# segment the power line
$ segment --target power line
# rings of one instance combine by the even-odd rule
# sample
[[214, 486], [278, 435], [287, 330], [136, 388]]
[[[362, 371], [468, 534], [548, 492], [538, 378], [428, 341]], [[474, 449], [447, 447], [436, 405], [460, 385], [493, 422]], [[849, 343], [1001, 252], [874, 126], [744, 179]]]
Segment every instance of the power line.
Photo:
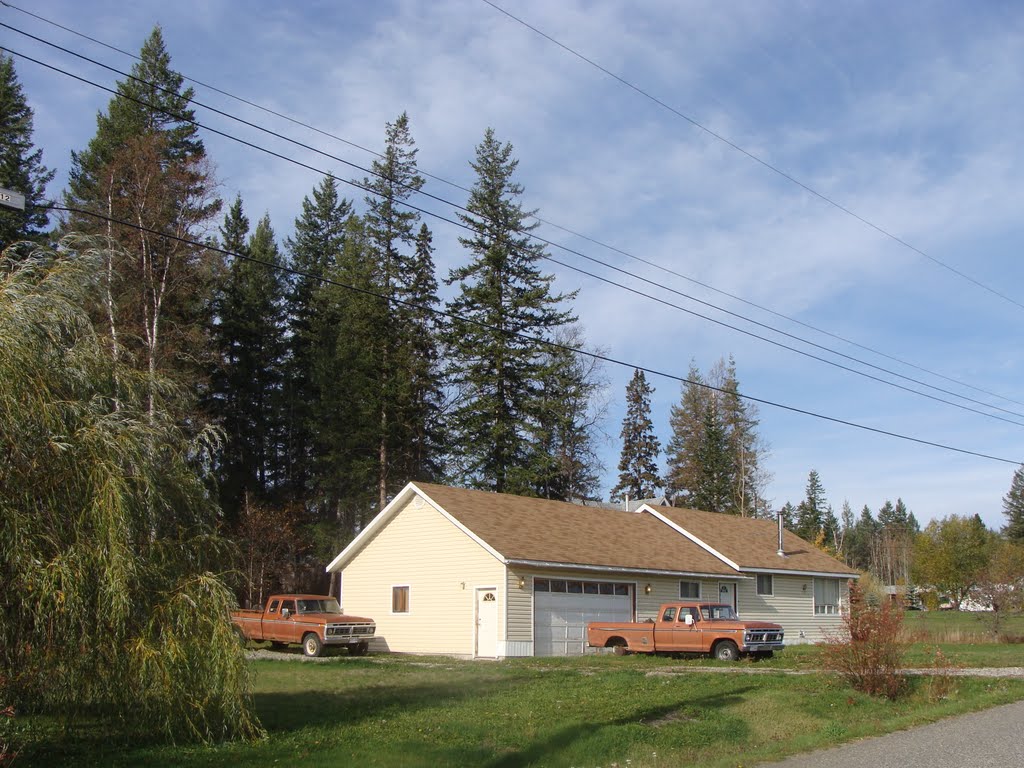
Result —
[[[1014, 404], [1024, 406], [1024, 402], [1019, 401], [932, 370], [857, 342], [716, 287], [679, 272], [543, 218], [534, 216], [535, 220], [596, 245], [669, 274], [746, 305], [787, 321], [889, 360], [968, 389]], [[344, 138], [179, 72], [174, 72], [185, 80], [271, 115], [377, 157], [384, 157], [380, 153]], [[79, 37], [138, 61], [142, 58], [135, 54], [12, 4], [4, 0], [0, 0], [0, 4]], [[427, 177], [468, 193], [469, 189], [457, 183], [420, 169], [420, 173]], [[940, 390], [957, 397], [963, 397], [957, 393]], [[977, 404], [994, 407], [976, 400], [971, 400]], [[932, 386], [925, 383], [910, 379], [924, 386]]]
[[[761, 335], [642, 292], [543, 254], [545, 259], [576, 272], [753, 338], [882, 384], [989, 418], [1024, 427], [1020, 422], [970, 407], [896, 383]], [[146, 107], [191, 124], [215, 134], [375, 195], [379, 193], [363, 184], [335, 176], [331, 173], [181, 115], [176, 115], [162, 108], [7, 48], [12, 54]], [[975, 400], [880, 367], [798, 337], [670, 288], [665, 288], [670, 292], [808, 345], [931, 389], [1024, 419], [1024, 415]], [[377, 172], [309, 146], [285, 136], [192, 99], [192, 103], [240, 123], [368, 173], [379, 176]], [[540, 242], [562, 250], [655, 287], [664, 288], [652, 281], [601, 261], [588, 255], [526, 232], [519, 232]], [[14, 28], [0, 22], [0, 25], [138, 82], [166, 91], [166, 89]], [[404, 201], [397, 201], [410, 209], [467, 230], [472, 230], [468, 225]], [[419, 190], [412, 190], [470, 215], [468, 210], [455, 203]]]
[[728, 146], [831, 206], [879, 233], [957, 276], [1023, 310], [1024, 304], [964, 273], [860, 215], [832, 198], [822, 193], [771, 163], [703, 124], [595, 61], [511, 13], [490, 0], [481, 0], [487, 5], [540, 36], [676, 116], [684, 120], [706, 134]]
[[821, 414], [816, 412], [721, 388], [702, 382], [694, 381], [678, 375], [631, 363], [599, 353], [558, 343], [554, 341], [507, 329], [501, 329], [496, 326], [433, 307], [422, 305], [329, 278], [224, 249], [214, 245], [167, 233], [83, 209], [60, 205], [51, 201], [50, 209], [90, 216], [104, 221], [155, 235], [170, 240], [259, 265], [295, 276], [306, 278], [379, 299], [388, 303], [427, 311], [438, 317], [469, 323], [478, 327], [555, 349], [585, 356], [603, 362], [635, 370], [684, 384], [696, 386], [722, 394], [734, 394], [744, 400], [849, 427], [926, 446], [1009, 464], [1020, 465], [1020, 461], [960, 448]]
[[[535, 215], [536, 220], [600, 247], [647, 265], [718, 294], [752, 307], [809, 330], [898, 363], [909, 368], [992, 397], [1023, 406], [1023, 402], [922, 367], [911, 362], [820, 328], [796, 318], [702, 282], [691, 276], [594, 239], [584, 234]], [[248, 105], [255, 109], [328, 137], [379, 158], [384, 156], [370, 148], [270, 109], [265, 106], [180, 73], [175, 73], [183, 79]], [[920, 381], [872, 364], [868, 362], [771, 327], [734, 313], [728, 312], [747, 321], [822, 349], [891, 375], [983, 406], [1024, 418], [1024, 415], [1002, 409], [985, 402]], [[0, 4], [29, 15], [47, 24], [134, 59], [141, 60], [140, 56], [55, 22], [53, 20], [14, 5], [4, 0], [0, 0]], [[310, 146], [222, 112], [193, 99], [198, 104], [209, 110], [290, 141], [309, 150], [354, 167], [360, 167]], [[3, 24], [8, 29], [84, 59], [118, 74], [138, 80], [132, 76], [68, 49]], [[470, 188], [420, 169], [423, 175], [469, 193]], [[574, 254], [582, 255], [565, 247], [540, 238], [534, 234], [526, 232], [527, 236]], [[450, 202], [416, 190], [418, 194], [426, 195], [446, 204], [459, 207]], [[729, 311], [708, 302], [700, 302], [719, 310]], [[700, 300], [675, 291], [680, 296], [696, 301]], [[633, 276], [633, 272], [624, 272]]]

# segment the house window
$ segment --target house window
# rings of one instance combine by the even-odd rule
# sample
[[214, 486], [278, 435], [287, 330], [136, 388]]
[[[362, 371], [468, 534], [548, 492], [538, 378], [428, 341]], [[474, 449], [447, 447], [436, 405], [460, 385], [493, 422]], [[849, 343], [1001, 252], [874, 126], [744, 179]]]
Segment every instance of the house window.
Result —
[[694, 581], [680, 581], [680, 599], [700, 599], [700, 582]]
[[840, 581], [836, 579], [814, 579], [814, 614], [819, 615], [830, 615], [839, 613], [840, 590]]
[[756, 594], [763, 596], [773, 596], [773, 574], [758, 574], [756, 577]]
[[392, 588], [392, 613], [409, 613], [409, 586], [396, 586]]

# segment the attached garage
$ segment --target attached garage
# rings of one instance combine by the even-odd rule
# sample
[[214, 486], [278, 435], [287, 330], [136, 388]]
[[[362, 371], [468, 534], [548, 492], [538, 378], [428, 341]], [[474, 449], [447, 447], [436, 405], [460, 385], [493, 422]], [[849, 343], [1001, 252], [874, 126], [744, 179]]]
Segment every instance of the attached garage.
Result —
[[549, 656], [582, 655], [586, 649], [586, 627], [590, 621], [632, 621], [634, 614], [634, 585], [625, 583], [536, 578], [534, 582], [534, 656]]

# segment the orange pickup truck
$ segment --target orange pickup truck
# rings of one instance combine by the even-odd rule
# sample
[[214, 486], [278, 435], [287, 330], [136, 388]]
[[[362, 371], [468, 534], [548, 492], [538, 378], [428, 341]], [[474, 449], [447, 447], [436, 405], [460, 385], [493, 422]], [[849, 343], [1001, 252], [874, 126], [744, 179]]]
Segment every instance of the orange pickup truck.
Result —
[[372, 619], [343, 615], [336, 599], [330, 596], [303, 594], [282, 594], [269, 596], [264, 610], [238, 610], [231, 612], [232, 620], [241, 636], [246, 640], [269, 641], [274, 646], [300, 642], [306, 656], [319, 657], [325, 646], [345, 645], [351, 655], [361, 655], [365, 653], [376, 628]]
[[730, 605], [698, 602], [677, 602], [662, 604], [656, 621], [634, 622], [593, 622], [588, 625], [588, 644], [593, 647], [613, 648], [617, 654], [632, 653], [692, 653], [709, 654], [718, 659], [728, 661], [736, 660], [742, 655], [766, 658], [783, 648], [784, 630], [779, 624], [761, 621], [741, 621]]

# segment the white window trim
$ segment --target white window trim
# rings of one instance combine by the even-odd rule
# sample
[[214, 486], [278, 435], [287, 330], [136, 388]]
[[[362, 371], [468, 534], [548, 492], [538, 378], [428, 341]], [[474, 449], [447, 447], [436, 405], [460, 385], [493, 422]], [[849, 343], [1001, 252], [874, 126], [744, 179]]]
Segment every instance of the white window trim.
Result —
[[[755, 594], [760, 597], [775, 597], [774, 588], [774, 574], [758, 574], [755, 578]], [[771, 590], [767, 592], [759, 592], [759, 582], [762, 577], [766, 577], [770, 579]]]
[[[406, 616], [411, 614], [411, 586], [408, 584], [397, 584], [391, 586], [392, 595], [391, 604], [391, 615], [398, 616]], [[406, 601], [407, 611], [395, 611], [394, 608], [395, 601], [394, 600], [395, 595], [394, 590], [403, 588], [406, 589]]]
[[[812, 606], [812, 615], [818, 617], [833, 616], [837, 617], [841, 615], [842, 599], [842, 589], [841, 580], [835, 579], [814, 578], [812, 581]], [[838, 592], [837, 601], [834, 605], [835, 609], [834, 611], [817, 612], [816, 585], [819, 582], [826, 582], [831, 581], [836, 583]], [[828, 603], [822, 607], [832, 606], [834, 604]]]

